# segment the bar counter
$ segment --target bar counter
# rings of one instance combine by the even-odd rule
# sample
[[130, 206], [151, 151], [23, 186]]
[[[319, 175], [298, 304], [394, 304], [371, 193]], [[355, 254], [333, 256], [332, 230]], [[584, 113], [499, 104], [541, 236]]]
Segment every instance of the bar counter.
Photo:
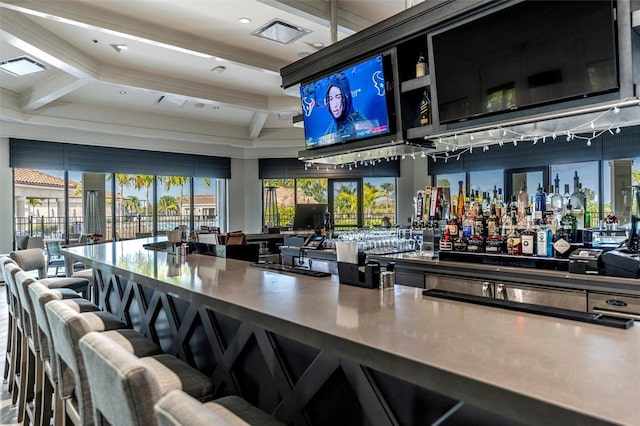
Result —
[[[211, 332], [205, 324], [203, 309], [241, 322], [271, 335], [284, 337], [279, 344], [291, 340], [290, 348], [300, 344], [338, 358], [348, 382], [357, 384], [362, 377], [381, 376], [422, 388], [491, 413], [498, 419], [534, 424], [640, 424], [640, 329], [637, 325], [625, 330], [424, 297], [421, 289], [397, 285], [393, 291], [372, 290], [338, 284], [337, 276], [317, 278], [258, 269], [243, 261], [191, 254], [182, 262], [164, 252], [143, 249], [142, 244], [164, 239], [149, 238], [63, 249], [65, 255], [94, 267], [99, 285], [101, 306], [119, 315], [148, 336], [160, 342], [165, 350], [183, 358], [215, 377], [228, 374], [231, 362], [213, 343], [201, 356], [217, 359], [211, 366], [184, 348], [194, 345], [192, 335], [204, 327], [204, 336], [211, 340]], [[310, 361], [305, 372], [287, 376], [286, 385], [276, 378], [272, 398], [263, 394], [249, 395], [238, 378], [234, 390], [287, 423], [306, 424], [290, 394], [310, 386], [305, 380], [314, 366]], [[372, 385], [354, 385], [366, 424], [426, 424], [426, 418], [418, 414], [406, 418], [408, 400], [395, 409], [394, 393]], [[265, 341], [255, 337], [265, 358], [265, 370], [278, 377], [277, 361], [264, 353]], [[169, 318], [169, 327], [151, 327], [147, 324], [165, 315]], [[167, 344], [162, 337], [167, 334], [180, 341]], [[320, 397], [307, 389], [307, 400]], [[187, 319], [198, 315], [200, 320], [187, 324]], [[187, 302], [189, 309], [180, 309], [181, 301]], [[359, 366], [354, 370], [349, 367], [350, 362]], [[358, 377], [363, 368], [369, 373]]]

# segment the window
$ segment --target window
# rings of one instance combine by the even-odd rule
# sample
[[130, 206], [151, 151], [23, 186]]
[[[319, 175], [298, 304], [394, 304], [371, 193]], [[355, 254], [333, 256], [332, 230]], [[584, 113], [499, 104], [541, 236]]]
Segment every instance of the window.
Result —
[[[343, 229], [365, 226], [371, 227], [382, 226], [385, 216], [392, 224], [396, 223], [396, 183], [394, 177], [382, 177], [380, 178], [355, 178], [331, 180], [324, 178], [272, 179], [263, 179], [263, 227], [271, 222], [273, 213], [269, 205], [274, 203], [267, 200], [273, 196], [269, 192], [275, 193], [280, 227], [292, 226], [296, 204], [329, 204], [332, 208], [333, 221], [336, 227]], [[357, 190], [363, 188], [362, 198]], [[329, 193], [330, 185], [333, 192]]]
[[470, 190], [476, 191], [482, 197], [484, 193], [488, 193], [489, 199], [494, 199], [494, 189], [497, 196], [498, 190], [502, 194], [504, 199], [503, 189], [504, 177], [504, 170], [488, 170], [490, 171], [473, 172], [469, 172]]
[[[632, 159], [613, 160], [602, 163], [603, 189], [603, 218], [610, 214], [615, 215], [619, 219], [621, 224], [625, 225], [630, 222], [630, 214], [640, 215], [637, 191], [640, 191], [640, 156]], [[613, 174], [617, 176], [616, 188], [612, 187], [612, 178]], [[615, 189], [616, 194], [612, 193]], [[630, 186], [634, 188], [627, 188]]]
[[[277, 205], [277, 216], [272, 225], [275, 227], [286, 227], [292, 225], [295, 211], [296, 198], [294, 189], [295, 187], [295, 179], [263, 179], [263, 225], [266, 225], [266, 220], [268, 216], [266, 209], [266, 202], [267, 191], [271, 191], [275, 192], [275, 198]], [[271, 190], [268, 190], [269, 187], [275, 188]]]
[[392, 225], [396, 223], [396, 199], [395, 195], [396, 189], [396, 185], [395, 178], [363, 178], [363, 184], [364, 192], [363, 196], [364, 210], [364, 225], [369, 227], [382, 226], [386, 217]]

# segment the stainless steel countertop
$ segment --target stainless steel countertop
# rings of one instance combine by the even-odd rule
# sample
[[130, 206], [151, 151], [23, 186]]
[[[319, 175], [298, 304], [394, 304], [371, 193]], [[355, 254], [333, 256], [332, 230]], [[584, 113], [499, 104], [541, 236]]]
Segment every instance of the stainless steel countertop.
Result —
[[424, 297], [421, 289], [396, 285], [394, 291], [372, 290], [338, 284], [337, 277], [317, 278], [275, 272], [251, 267], [248, 262], [193, 254], [180, 263], [164, 252], [145, 250], [141, 244], [156, 241], [150, 238], [63, 249], [64, 253], [107, 272], [111, 272], [245, 321], [249, 321], [274, 332], [350, 359], [396, 377], [517, 419], [550, 424], [578, 421], [582, 424], [604, 422], [629, 425], [640, 425], [640, 325], [625, 330]]

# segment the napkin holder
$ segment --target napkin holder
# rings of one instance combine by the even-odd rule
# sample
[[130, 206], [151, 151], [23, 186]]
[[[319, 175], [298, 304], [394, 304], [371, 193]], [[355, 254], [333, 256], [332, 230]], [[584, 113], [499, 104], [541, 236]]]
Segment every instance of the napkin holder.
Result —
[[366, 288], [378, 288], [380, 280], [380, 266], [378, 262], [367, 262], [363, 271], [357, 263], [337, 262], [339, 279], [339, 283]]

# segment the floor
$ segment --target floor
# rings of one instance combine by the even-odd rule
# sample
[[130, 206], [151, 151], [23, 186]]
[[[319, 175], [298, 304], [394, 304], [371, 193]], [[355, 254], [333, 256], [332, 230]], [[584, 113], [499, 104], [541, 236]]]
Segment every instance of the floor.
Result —
[[[7, 315], [8, 313], [6, 301], [6, 288], [5, 283], [0, 283], [0, 369], [4, 370], [4, 363], [6, 351], [6, 344], [8, 324], [8, 320]], [[0, 392], [0, 425], [18, 425], [17, 421], [17, 410], [11, 403], [11, 396], [7, 389], [7, 385], [3, 380]]]

